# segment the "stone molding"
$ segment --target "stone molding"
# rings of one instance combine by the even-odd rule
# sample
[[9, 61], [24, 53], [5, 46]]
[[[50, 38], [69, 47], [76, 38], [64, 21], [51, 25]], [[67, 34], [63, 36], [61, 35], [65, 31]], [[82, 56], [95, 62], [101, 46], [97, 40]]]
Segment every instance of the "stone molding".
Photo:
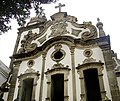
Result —
[[65, 67], [54, 68], [50, 70], [48, 68], [47, 72], [45, 72], [47, 80], [47, 93], [46, 100], [44, 101], [51, 101], [51, 76], [57, 74], [64, 74], [64, 101], [69, 101], [68, 90], [68, 81], [69, 81], [68, 77], [70, 70], [71, 69], [67, 67], [69, 66]]
[[40, 76], [39, 72], [33, 72], [29, 73], [21, 74], [22, 75], [18, 76], [19, 81], [18, 79], [19, 84], [18, 89], [18, 94], [17, 99], [20, 99], [21, 98], [22, 90], [22, 84], [23, 80], [30, 78], [33, 78], [33, 84], [32, 97], [31, 101], [36, 101], [35, 98], [35, 94], [36, 90], [37, 82], [39, 78], [39, 74]]
[[80, 93], [81, 99], [80, 101], [86, 101], [85, 87], [84, 80], [84, 76], [83, 71], [89, 69], [97, 69], [98, 73], [98, 77], [100, 86], [100, 89], [102, 101], [111, 101], [107, 98], [106, 93], [104, 86], [103, 75], [102, 73], [103, 69], [103, 63], [99, 62], [93, 62], [89, 63], [85, 63], [81, 65], [78, 65], [78, 67], [76, 67], [78, 73], [80, 77], [80, 79], [81, 85], [80, 85], [82, 89], [81, 90], [81, 95]]

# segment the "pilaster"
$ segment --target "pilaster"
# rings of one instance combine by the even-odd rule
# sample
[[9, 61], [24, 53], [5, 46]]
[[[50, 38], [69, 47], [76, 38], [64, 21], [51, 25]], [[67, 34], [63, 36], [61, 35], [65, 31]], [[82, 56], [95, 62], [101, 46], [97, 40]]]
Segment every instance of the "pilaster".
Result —
[[112, 58], [112, 54], [110, 42], [110, 36], [108, 35], [109, 36], [100, 37], [98, 41], [98, 44], [101, 49], [102, 50], [105, 63], [105, 66], [107, 73], [109, 83], [111, 95], [112, 97], [112, 101], [120, 101], [120, 92], [118, 87], [117, 80], [114, 69], [115, 67], [113, 66], [115, 66], [114, 62]]
[[120, 92], [118, 86], [116, 77], [115, 72], [113, 69], [115, 68], [114, 65], [112, 58], [111, 51], [108, 47], [107, 49], [102, 49], [105, 62], [107, 72], [109, 84], [110, 84], [110, 88], [112, 99], [112, 101], [120, 101]]
[[71, 56], [71, 60], [72, 72], [72, 84], [73, 88], [72, 86], [73, 90], [73, 101], [76, 101], [77, 100], [76, 93], [76, 82], [75, 69], [75, 58], [74, 57], [75, 47], [73, 46], [74, 47], [70, 47]]
[[19, 68], [21, 61], [17, 61], [19, 62], [14, 62], [13, 64], [12, 77], [10, 81], [10, 87], [8, 96], [7, 101], [13, 101], [13, 97], [15, 89], [17, 79], [18, 75]]
[[46, 53], [44, 51], [42, 54], [42, 69], [41, 74], [40, 87], [39, 100], [40, 101], [42, 101], [43, 90], [43, 86], [44, 76], [45, 62], [46, 58]]

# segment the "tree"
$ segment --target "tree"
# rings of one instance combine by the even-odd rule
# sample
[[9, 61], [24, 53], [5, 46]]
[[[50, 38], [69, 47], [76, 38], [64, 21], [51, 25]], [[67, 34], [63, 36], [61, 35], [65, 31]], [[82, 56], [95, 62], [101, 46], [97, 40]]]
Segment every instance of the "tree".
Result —
[[56, 2], [56, 0], [0, 0], [0, 34], [7, 32], [10, 28], [11, 30], [11, 26], [9, 25], [11, 20], [12, 18], [13, 20], [13, 18], [17, 20], [19, 26], [21, 26], [26, 23], [25, 20], [30, 17], [30, 9], [34, 8], [37, 15], [39, 12], [39, 5], [42, 4], [46, 4], [54, 2]]

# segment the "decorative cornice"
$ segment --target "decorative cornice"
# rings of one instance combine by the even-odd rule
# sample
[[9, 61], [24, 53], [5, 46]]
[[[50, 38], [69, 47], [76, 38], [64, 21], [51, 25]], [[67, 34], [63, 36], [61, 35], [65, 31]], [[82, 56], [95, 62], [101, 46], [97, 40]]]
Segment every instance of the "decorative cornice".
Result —
[[70, 71], [71, 69], [67, 67], [62, 67], [64, 68], [59, 67], [61, 68], [54, 68], [50, 70], [46, 70], [48, 71], [44, 73], [46, 74], [51, 73], [55, 71], [59, 71], [66, 70]]
[[47, 50], [46, 51], [51, 47], [57, 43], [57, 42], [66, 44], [70, 46], [70, 47], [73, 46], [77, 47], [79, 45], [82, 49], [82, 47], [91, 46], [95, 45], [100, 47], [102, 49], [110, 48], [110, 40], [109, 36], [101, 37], [102, 38], [97, 38], [92, 40], [84, 41], [79, 38], [79, 39], [74, 38], [69, 36], [60, 36], [52, 38], [51, 39], [47, 41], [41, 46], [40, 47], [36, 47], [36, 49], [34, 49], [34, 50], [27, 53], [15, 54], [14, 53], [13, 58], [18, 59], [26, 58], [34, 56], [38, 54], [39, 53], [43, 54], [42, 53], [42, 51], [43, 51]]
[[93, 68], [93, 64], [94, 65], [98, 66], [96, 65], [101, 66], [103, 66], [105, 64], [101, 62], [91, 62], [89, 63], [85, 63], [81, 65], [77, 65], [79, 66], [75, 68], [77, 69], [81, 69], [81, 68], [89, 66], [89, 69], [91, 65]]
[[20, 76], [18, 76], [19, 79], [24, 78], [32, 78], [34, 76], [39, 76], [40, 75], [39, 72], [29, 72], [31, 73], [20, 74]]

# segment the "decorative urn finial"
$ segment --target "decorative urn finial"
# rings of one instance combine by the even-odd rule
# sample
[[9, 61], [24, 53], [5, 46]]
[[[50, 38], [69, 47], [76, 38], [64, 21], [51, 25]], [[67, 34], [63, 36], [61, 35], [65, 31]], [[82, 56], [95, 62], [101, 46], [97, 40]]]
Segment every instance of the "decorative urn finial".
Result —
[[98, 18], [97, 19], [98, 23], [96, 25], [99, 31], [99, 37], [101, 37], [106, 36], [104, 31], [103, 28], [103, 23], [99, 21], [101, 20]]

